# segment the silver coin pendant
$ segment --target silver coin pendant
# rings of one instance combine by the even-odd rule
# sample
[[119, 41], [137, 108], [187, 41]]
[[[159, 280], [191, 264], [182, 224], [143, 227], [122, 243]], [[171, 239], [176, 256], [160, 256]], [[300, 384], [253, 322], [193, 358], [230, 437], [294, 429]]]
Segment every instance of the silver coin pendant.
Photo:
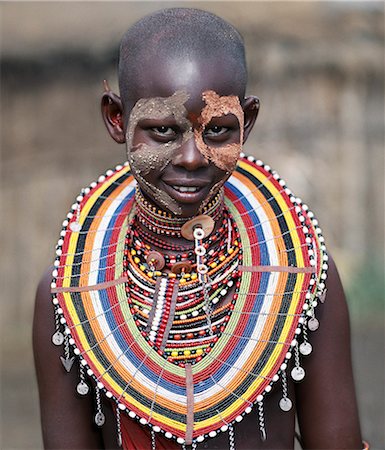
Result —
[[279, 405], [281, 409], [282, 410], [286, 412], [290, 410], [291, 410], [292, 406], [292, 402], [289, 398], [285, 397], [287, 398], [281, 398]]
[[301, 381], [305, 376], [305, 370], [301, 367], [297, 366], [299, 367], [294, 367], [291, 372], [291, 375], [294, 381]]
[[64, 340], [64, 336], [60, 331], [56, 331], [52, 336], [52, 341], [54, 345], [59, 346], [63, 344]]
[[313, 317], [307, 322], [308, 329], [311, 331], [316, 331], [319, 327], [319, 322], [317, 318]]
[[89, 387], [83, 380], [79, 382], [77, 386], [77, 390], [78, 394], [83, 395], [87, 395], [89, 391]]
[[312, 351], [312, 345], [308, 342], [304, 342], [300, 344], [299, 349], [300, 353], [305, 356], [309, 355]]
[[104, 425], [105, 421], [105, 417], [103, 413], [100, 411], [96, 413], [95, 417], [95, 421], [96, 425], [100, 427]]

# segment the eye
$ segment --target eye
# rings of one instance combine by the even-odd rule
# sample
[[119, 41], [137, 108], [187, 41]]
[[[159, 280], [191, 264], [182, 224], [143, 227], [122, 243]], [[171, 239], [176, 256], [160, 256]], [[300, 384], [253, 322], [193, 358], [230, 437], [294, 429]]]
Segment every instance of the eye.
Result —
[[171, 127], [165, 126], [160, 126], [158, 127], [154, 127], [150, 129], [156, 134], [167, 137], [172, 137], [176, 135], [176, 131]]
[[208, 128], [206, 128], [204, 134], [205, 136], [210, 138], [213, 137], [221, 136], [229, 131], [230, 129], [226, 127], [215, 125], [217, 126], [212, 126]]

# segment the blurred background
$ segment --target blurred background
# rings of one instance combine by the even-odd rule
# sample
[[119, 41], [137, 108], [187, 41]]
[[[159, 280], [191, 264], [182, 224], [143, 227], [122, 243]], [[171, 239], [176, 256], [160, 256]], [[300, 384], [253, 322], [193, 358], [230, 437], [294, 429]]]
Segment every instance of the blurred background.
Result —
[[1, 235], [1, 449], [42, 449], [37, 391], [31, 348], [31, 332], [35, 289], [41, 274], [52, 261], [61, 223], [78, 192], [108, 168], [124, 160], [124, 149], [108, 137], [101, 120], [99, 102], [104, 77], [117, 90], [116, 66], [119, 39], [129, 25], [151, 11], [170, 6], [193, 6], [214, 12], [233, 23], [245, 37], [249, 70], [249, 93], [261, 97], [261, 111], [254, 131], [246, 146], [246, 152], [263, 160], [277, 170], [293, 191], [315, 211], [340, 271], [347, 293], [352, 325], [353, 361], [364, 437], [377, 449], [384, 448], [384, 252], [384, 2], [378, 2], [128, 2], [1, 2]]

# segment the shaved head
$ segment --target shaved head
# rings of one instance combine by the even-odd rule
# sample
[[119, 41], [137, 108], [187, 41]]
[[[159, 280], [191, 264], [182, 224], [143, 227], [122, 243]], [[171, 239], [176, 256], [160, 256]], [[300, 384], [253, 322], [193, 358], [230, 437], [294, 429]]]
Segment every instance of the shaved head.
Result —
[[232, 93], [240, 97], [244, 96], [247, 79], [247, 73], [243, 40], [240, 34], [234, 27], [217, 16], [202, 10], [186, 8], [173, 8], [159, 11], [143, 18], [132, 26], [124, 35], [120, 46], [119, 69], [119, 84], [120, 94], [124, 105], [130, 110], [137, 98], [144, 97], [152, 82], [151, 75], [167, 78], [167, 72], [182, 64], [183, 75], [196, 69], [196, 61], [207, 67], [215, 66], [219, 60], [226, 68], [225, 74], [218, 69], [218, 77], [228, 77], [227, 85], [231, 83]]

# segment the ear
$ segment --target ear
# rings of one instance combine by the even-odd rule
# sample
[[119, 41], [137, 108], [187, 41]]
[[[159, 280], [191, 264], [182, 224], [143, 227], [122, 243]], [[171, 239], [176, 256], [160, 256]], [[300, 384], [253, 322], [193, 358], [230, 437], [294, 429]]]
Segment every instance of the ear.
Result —
[[114, 93], [110, 90], [106, 90], [103, 94], [101, 100], [101, 109], [103, 120], [108, 131], [110, 135], [116, 142], [121, 143], [125, 143], [125, 136], [123, 124], [123, 108], [121, 100], [119, 96]]
[[243, 143], [245, 143], [254, 125], [258, 115], [260, 104], [259, 99], [254, 96], [250, 96], [245, 98], [242, 104], [243, 109], [244, 113], [244, 134]]

